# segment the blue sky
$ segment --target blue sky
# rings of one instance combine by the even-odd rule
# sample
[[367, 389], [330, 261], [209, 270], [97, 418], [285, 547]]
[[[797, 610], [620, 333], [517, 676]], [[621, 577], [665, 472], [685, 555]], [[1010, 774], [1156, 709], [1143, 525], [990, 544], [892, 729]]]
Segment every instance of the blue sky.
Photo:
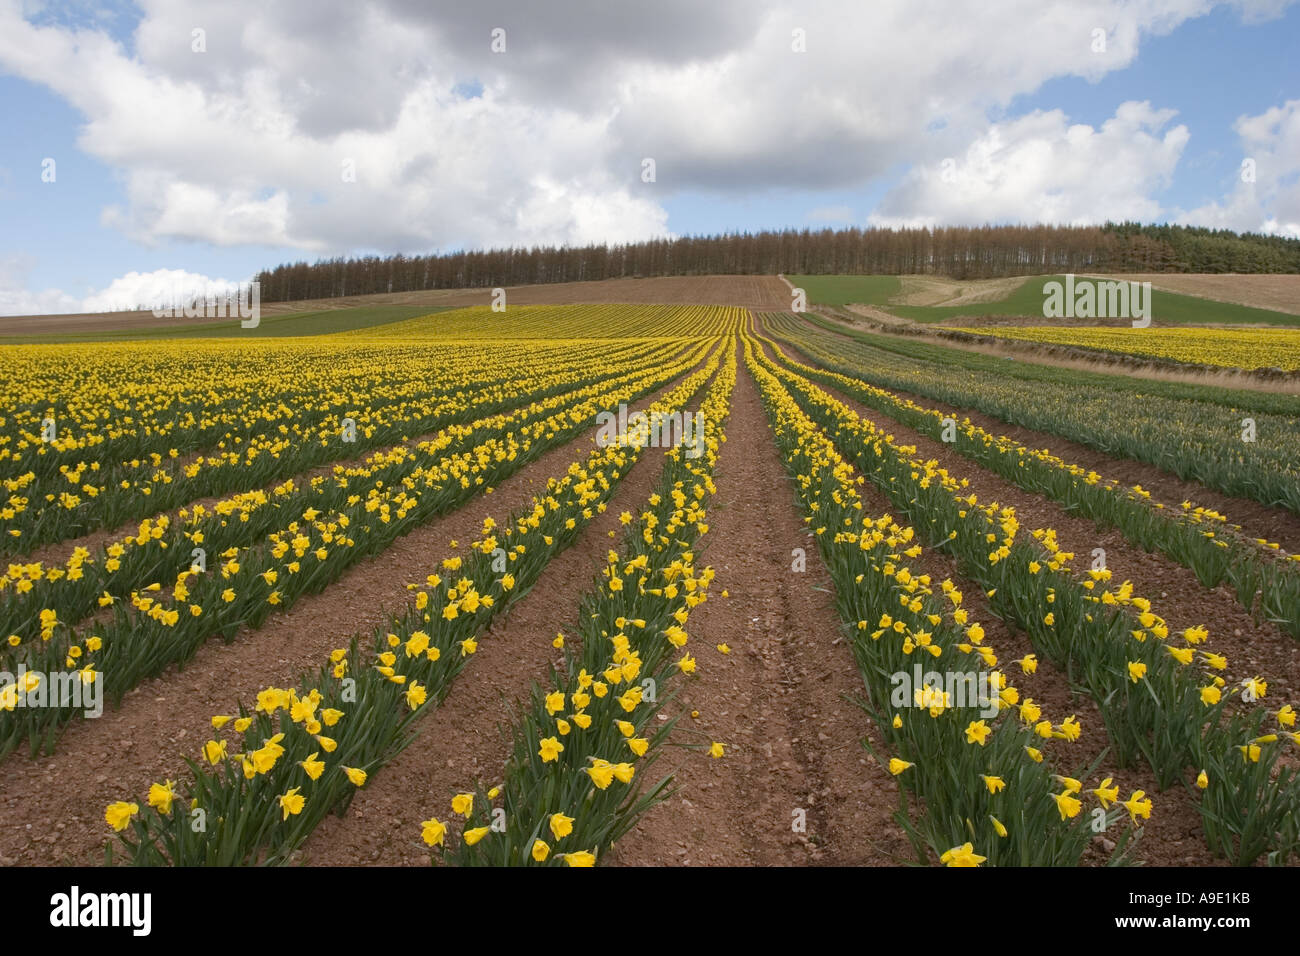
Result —
[[[452, 4], [416, 4], [246, 3], [39, 4], [0, 0], [0, 312], [15, 314], [127, 305], [166, 283], [248, 279], [259, 267], [322, 255], [416, 253], [467, 246], [599, 241], [783, 227], [1125, 218], [1187, 222], [1300, 235], [1300, 4], [1074, 0], [1058, 3], [991, 2], [967, 21], [941, 3], [884, 0], [869, 16], [848, 0], [797, 4], [720, 2], [701, 26], [696, 4], [668, 0], [654, 25], [611, 14], [575, 41], [564, 14], [589, 15], [581, 0], [557, 4], [550, 23], [515, 3], [485, 3], [478, 18]], [[490, 23], [508, 24], [513, 49], [495, 57], [477, 43]], [[1085, 48], [1092, 24], [1105, 25], [1109, 50], [1102, 58]], [[1238, 173], [1246, 154], [1258, 160], [1258, 181], [1245, 188]], [[647, 185], [637, 175], [647, 153], [657, 159], [658, 179]], [[807, 53], [790, 50], [791, 23], [806, 30]], [[40, 179], [46, 157], [58, 163], [55, 183]], [[193, 50], [192, 30], [203, 24], [205, 50]], [[945, 158], [955, 165], [953, 182], [936, 174]]]

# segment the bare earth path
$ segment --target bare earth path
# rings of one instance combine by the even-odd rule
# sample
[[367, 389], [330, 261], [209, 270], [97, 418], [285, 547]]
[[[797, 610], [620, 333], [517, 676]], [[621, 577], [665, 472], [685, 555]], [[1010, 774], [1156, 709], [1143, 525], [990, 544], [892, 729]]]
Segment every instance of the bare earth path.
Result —
[[[848, 644], [842, 638], [829, 578], [821, 564], [815, 544], [796, 511], [793, 489], [784, 469], [754, 383], [742, 367], [737, 379], [725, 445], [720, 453], [703, 559], [717, 571], [709, 600], [694, 611], [688, 628], [700, 667], [665, 711], [684, 711], [655, 776], [674, 771], [679, 792], [650, 812], [620, 841], [607, 861], [619, 865], [885, 865], [905, 861], [910, 851], [890, 816], [897, 802], [895, 782], [860, 746], [870, 727], [865, 713], [843, 696], [862, 696], [863, 688]], [[805, 549], [807, 572], [792, 572], [792, 549]], [[717, 760], [708, 757], [707, 746], [714, 740], [724, 743], [727, 755]], [[804, 833], [795, 831], [796, 810], [807, 820]], [[723, 655], [715, 647], [725, 641], [731, 653]]]

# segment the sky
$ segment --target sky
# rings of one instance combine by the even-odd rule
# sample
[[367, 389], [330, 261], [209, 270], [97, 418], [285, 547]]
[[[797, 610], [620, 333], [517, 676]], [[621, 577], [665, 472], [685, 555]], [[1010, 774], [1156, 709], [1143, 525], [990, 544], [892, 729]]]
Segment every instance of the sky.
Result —
[[1297, 0], [797, 0], [473, 0], [139, 0], [0, 1], [0, 315], [128, 308], [233, 285], [282, 262], [351, 255], [448, 252], [464, 248], [623, 241], [773, 228], [1018, 223], [1172, 222], [1300, 237], [1300, 9]]

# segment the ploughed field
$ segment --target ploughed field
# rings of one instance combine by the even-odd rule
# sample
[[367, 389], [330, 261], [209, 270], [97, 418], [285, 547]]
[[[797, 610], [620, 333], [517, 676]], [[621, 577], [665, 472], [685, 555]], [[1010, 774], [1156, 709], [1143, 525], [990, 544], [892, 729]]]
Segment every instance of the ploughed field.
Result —
[[[0, 349], [0, 549], [0, 863], [521, 865], [1042, 865], [1295, 863], [1300, 845], [1300, 740], [1294, 707], [1300, 674], [1300, 397], [1017, 363], [924, 341], [842, 328], [810, 316], [721, 305], [516, 304], [463, 308], [320, 335], [24, 345]], [[1103, 329], [1108, 347], [1150, 352], [1142, 337]], [[1220, 346], [1181, 329], [1174, 346], [1208, 354]]]

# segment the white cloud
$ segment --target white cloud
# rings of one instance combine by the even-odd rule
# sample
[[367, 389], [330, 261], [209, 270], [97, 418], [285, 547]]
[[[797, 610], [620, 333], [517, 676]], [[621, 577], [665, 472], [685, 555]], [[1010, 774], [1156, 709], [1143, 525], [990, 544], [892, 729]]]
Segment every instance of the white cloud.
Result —
[[[959, 155], [971, 182], [965, 190], [936, 190], [919, 172], [896, 189], [877, 212], [883, 221], [919, 221], [944, 214], [1092, 221], [1109, 215], [1147, 217], [1184, 137], [1158, 109], [1125, 104], [1100, 130], [1071, 126], [1056, 112], [998, 121], [1015, 99], [1062, 75], [1096, 79], [1132, 63], [1141, 42], [1213, 9], [1215, 0], [990, 0], [976, 5], [937, 0], [657, 0], [652, 6], [555, 0], [543, 4], [504, 0], [277, 0], [139, 0], [141, 18], [128, 47], [118, 43], [88, 15], [77, 29], [51, 16], [24, 18], [19, 0], [0, 0], [0, 68], [53, 90], [86, 117], [77, 145], [122, 174], [124, 202], [101, 211], [101, 221], [137, 241], [193, 240], [224, 246], [259, 245], [328, 255], [366, 249], [409, 252], [486, 245], [635, 240], [667, 233], [664, 201], [678, 191], [744, 195], [768, 189], [849, 189]], [[1275, 17], [1289, 0], [1227, 0], [1245, 20]], [[489, 51], [490, 29], [507, 29], [507, 52]], [[644, 157], [656, 159], [657, 182], [639, 179]], [[792, 51], [793, 30], [804, 30], [807, 53]], [[203, 29], [205, 52], [194, 52], [193, 30]], [[346, 160], [354, 162], [355, 182], [343, 181]], [[1105, 32], [1105, 51], [1094, 49], [1097, 29]]]
[[1035, 112], [1015, 120], [994, 124], [958, 156], [942, 158], [913, 168], [901, 183], [885, 196], [869, 220], [876, 226], [919, 226], [1008, 222], [1049, 222], [1071, 224], [1095, 224], [1110, 220], [1151, 221], [1159, 217], [1160, 205], [1150, 194], [1168, 184], [1190, 134], [1184, 125], [1165, 129], [1176, 114], [1171, 110], [1156, 110], [1147, 102], [1126, 102], [1098, 129], [1082, 124], [1069, 124], [1061, 110]]
[[169, 307], [196, 295], [210, 297], [239, 291], [239, 282], [212, 277], [179, 269], [159, 269], [146, 273], [133, 271], [113, 280], [105, 289], [87, 296], [81, 303], [81, 311], [90, 312], [114, 311], [142, 307]]
[[1280, 17], [1294, 0], [1229, 0], [1232, 6], [1237, 8], [1244, 23], [1249, 24], [1258, 24]]
[[196, 295], [214, 297], [240, 290], [240, 281], [216, 278], [181, 269], [159, 269], [149, 272], [131, 271], [115, 279], [102, 289], [80, 298], [56, 289], [33, 291], [27, 288], [32, 262], [29, 257], [0, 258], [0, 315], [29, 315], [116, 311], [174, 305]]
[[1183, 224], [1285, 235], [1300, 239], [1300, 100], [1290, 100], [1259, 115], [1239, 117], [1234, 126], [1241, 143], [1241, 164], [1233, 186], [1223, 200], [1212, 202], [1180, 214], [1176, 220]]
[[0, 259], [0, 315], [16, 315], [47, 314], [77, 311], [80, 304], [76, 298], [56, 289], [49, 289], [37, 292], [27, 289], [28, 276], [34, 264], [28, 256], [11, 256]]

